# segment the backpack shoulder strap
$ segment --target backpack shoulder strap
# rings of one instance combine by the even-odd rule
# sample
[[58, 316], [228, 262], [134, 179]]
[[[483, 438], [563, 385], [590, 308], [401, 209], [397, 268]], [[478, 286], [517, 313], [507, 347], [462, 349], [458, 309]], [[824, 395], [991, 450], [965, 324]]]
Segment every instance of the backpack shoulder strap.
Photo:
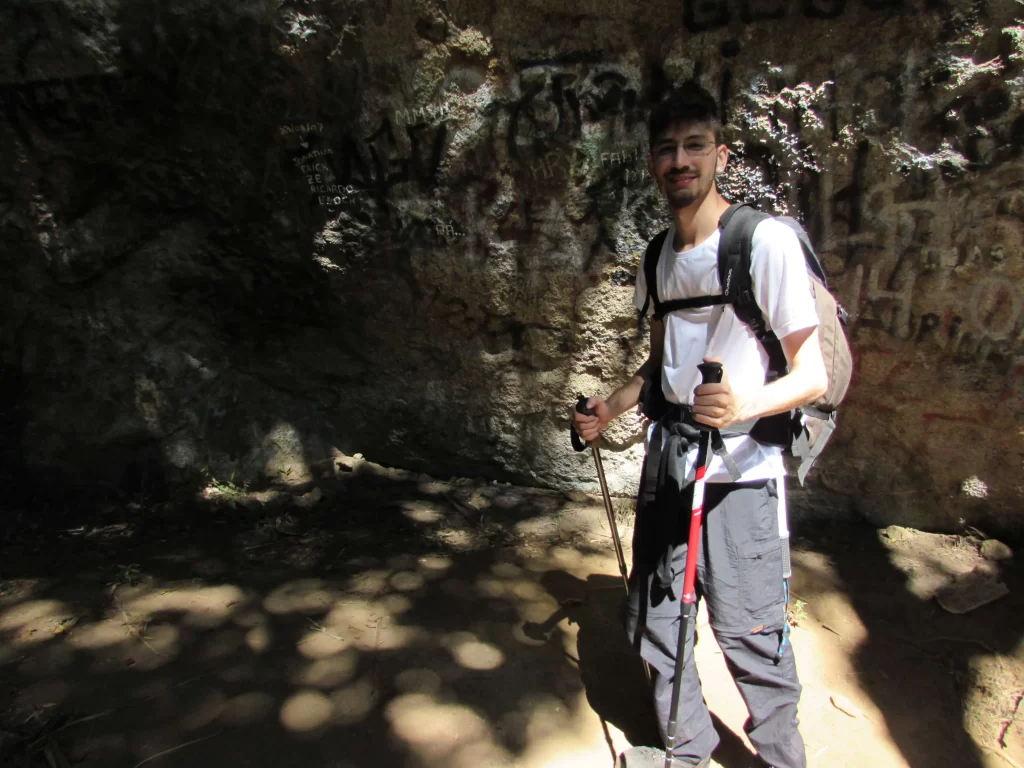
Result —
[[768, 330], [763, 314], [755, 299], [751, 275], [752, 243], [754, 231], [758, 224], [773, 216], [758, 210], [748, 203], [732, 205], [721, 217], [720, 224], [722, 231], [719, 249], [719, 275], [725, 295], [739, 319], [749, 326], [761, 343], [769, 359], [769, 380], [773, 380], [786, 372], [788, 365], [782, 346], [772, 331]]
[[646, 248], [643, 258], [643, 270], [647, 289], [647, 293], [643, 307], [640, 311], [640, 318], [645, 317], [652, 302], [656, 313], [660, 315], [659, 311], [661, 303], [657, 293], [657, 267], [669, 229], [665, 229], [654, 236]]
[[731, 206], [721, 217], [719, 223], [721, 231], [718, 260], [719, 276], [724, 295], [740, 319], [752, 328], [759, 339], [763, 338], [767, 329], [760, 309], [755, 301], [750, 270], [753, 232], [758, 224], [771, 216], [758, 210], [748, 203], [739, 203]]

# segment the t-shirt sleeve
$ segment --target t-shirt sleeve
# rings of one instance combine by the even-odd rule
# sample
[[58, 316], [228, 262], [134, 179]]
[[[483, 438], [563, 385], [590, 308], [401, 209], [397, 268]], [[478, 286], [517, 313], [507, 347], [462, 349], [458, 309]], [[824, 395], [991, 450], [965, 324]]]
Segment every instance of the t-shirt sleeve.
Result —
[[819, 325], [814, 297], [811, 292], [803, 251], [796, 233], [785, 224], [772, 219], [768, 219], [757, 225], [753, 233], [751, 259], [751, 275], [755, 299], [770, 327], [780, 339], [794, 332]]

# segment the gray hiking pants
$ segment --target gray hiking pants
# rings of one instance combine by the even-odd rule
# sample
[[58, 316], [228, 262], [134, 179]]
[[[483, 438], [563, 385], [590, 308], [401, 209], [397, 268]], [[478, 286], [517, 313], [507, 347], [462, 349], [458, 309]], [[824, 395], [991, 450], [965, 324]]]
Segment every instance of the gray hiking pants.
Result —
[[[697, 600], [706, 599], [712, 629], [750, 714], [744, 729], [761, 757], [774, 768], [806, 768], [805, 748], [798, 730], [797, 706], [801, 691], [792, 648], [782, 643], [785, 618], [782, 554], [777, 521], [777, 493], [774, 480], [736, 484], [706, 483], [703, 527], [697, 562]], [[665, 520], [655, 520], [657, 509], [641, 506], [637, 512], [633, 541], [633, 564], [625, 624], [633, 645], [652, 668], [655, 705], [664, 740], [669, 717], [680, 621], [680, 610], [692, 492], [692, 486], [683, 495], [678, 522], [666, 527]], [[691, 636], [687, 643], [679, 707], [674, 757], [681, 765], [695, 765], [712, 753], [719, 741], [701, 692]], [[655, 565], [667, 546], [672, 546], [672, 588], [667, 590], [654, 579]]]

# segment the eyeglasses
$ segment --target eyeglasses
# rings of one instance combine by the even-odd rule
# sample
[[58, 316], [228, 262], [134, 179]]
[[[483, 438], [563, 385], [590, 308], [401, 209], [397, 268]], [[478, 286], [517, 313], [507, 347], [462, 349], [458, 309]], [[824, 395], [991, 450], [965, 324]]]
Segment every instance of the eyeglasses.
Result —
[[[691, 140], [683, 143], [681, 147], [684, 154], [692, 158], [701, 157], [705, 157], [713, 151], [716, 145], [714, 141], [698, 140]], [[678, 150], [679, 145], [673, 144], [665, 144], [657, 148], [656, 154], [661, 157], [668, 156], [675, 156]]]

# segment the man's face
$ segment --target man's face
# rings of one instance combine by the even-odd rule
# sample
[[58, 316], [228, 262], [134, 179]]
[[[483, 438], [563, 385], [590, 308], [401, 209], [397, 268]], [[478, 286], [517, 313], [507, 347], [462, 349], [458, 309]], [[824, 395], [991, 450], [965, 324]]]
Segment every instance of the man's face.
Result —
[[653, 178], [673, 209], [681, 209], [703, 200], [714, 184], [717, 172], [724, 171], [729, 152], [725, 145], [716, 145], [713, 131], [703, 125], [676, 123], [655, 137], [648, 160], [648, 168]]

